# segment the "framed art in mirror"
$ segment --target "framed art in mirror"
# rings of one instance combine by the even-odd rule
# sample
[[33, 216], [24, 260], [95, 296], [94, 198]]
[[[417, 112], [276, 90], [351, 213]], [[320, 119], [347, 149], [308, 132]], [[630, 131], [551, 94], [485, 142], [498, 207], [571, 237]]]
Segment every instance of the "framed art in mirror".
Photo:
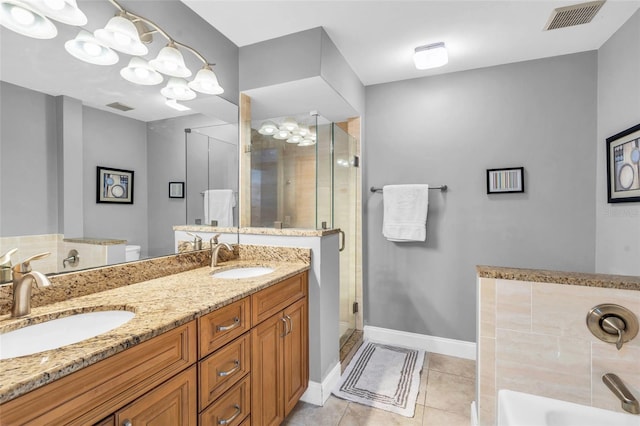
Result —
[[607, 194], [609, 203], [632, 202], [640, 202], [640, 123], [606, 139], [607, 177]]
[[102, 203], [133, 204], [134, 171], [97, 166], [97, 180], [96, 203]]

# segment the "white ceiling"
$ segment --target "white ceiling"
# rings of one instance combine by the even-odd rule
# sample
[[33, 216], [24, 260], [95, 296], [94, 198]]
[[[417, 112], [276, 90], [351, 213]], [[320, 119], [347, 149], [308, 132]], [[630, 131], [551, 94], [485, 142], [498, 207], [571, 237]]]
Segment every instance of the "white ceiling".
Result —
[[[369, 85], [535, 59], [598, 49], [640, 6], [640, 0], [608, 0], [590, 24], [549, 31], [542, 30], [554, 8], [578, 3], [582, 1], [514, 0], [488, 1], [481, 0], [413, 1], [365, 1], [361, 0], [339, 1], [247, 1], [181, 0], [240, 47], [319, 26], [323, 27], [362, 82]], [[449, 52], [449, 64], [436, 70], [416, 71], [412, 61], [413, 49], [417, 46], [445, 41]]]

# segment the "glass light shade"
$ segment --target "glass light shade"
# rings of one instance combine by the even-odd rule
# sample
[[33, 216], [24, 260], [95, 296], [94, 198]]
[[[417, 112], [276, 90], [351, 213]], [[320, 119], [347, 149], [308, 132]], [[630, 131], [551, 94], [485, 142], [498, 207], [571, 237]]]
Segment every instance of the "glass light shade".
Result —
[[148, 54], [148, 49], [141, 41], [136, 27], [132, 21], [122, 16], [115, 16], [109, 20], [105, 27], [94, 32], [95, 37], [113, 49], [127, 54], [139, 56]]
[[299, 135], [295, 135], [295, 134], [286, 140], [287, 143], [298, 144], [302, 142], [303, 141], [303, 137]]
[[276, 124], [272, 121], [266, 121], [261, 124], [260, 130], [259, 128], [258, 133], [262, 134], [263, 135], [275, 135], [277, 131], [278, 133], [278, 128]]
[[34, 3], [38, 9], [48, 17], [65, 24], [77, 26], [82, 26], [88, 23], [86, 15], [79, 9], [75, 0], [36, 0]]
[[307, 146], [311, 146], [315, 145], [316, 142], [314, 140], [310, 139], [303, 139], [298, 145], [298, 146], [303, 147]]
[[126, 80], [133, 83], [143, 85], [153, 85], [160, 84], [163, 80], [163, 76], [150, 66], [146, 60], [138, 57], [132, 57], [127, 67], [123, 68], [120, 72], [120, 75]]
[[195, 92], [188, 87], [186, 80], [179, 78], [170, 78], [166, 86], [161, 90], [161, 94], [167, 98], [183, 101], [191, 100], [197, 97]]
[[50, 39], [56, 37], [57, 33], [57, 29], [53, 23], [44, 15], [28, 5], [16, 0], [2, 0], [0, 4], [0, 24], [6, 28], [22, 35], [38, 39]]
[[119, 58], [116, 52], [103, 45], [90, 33], [84, 30], [80, 30], [77, 36], [72, 40], [67, 41], [64, 46], [67, 52], [76, 58], [89, 63], [97, 65], [112, 65], [118, 62]]
[[198, 92], [207, 94], [216, 95], [222, 94], [224, 90], [219, 83], [216, 75], [208, 65], [198, 71], [193, 81], [189, 82], [188, 85], [190, 88]]
[[288, 132], [293, 132], [293, 131], [298, 129], [298, 125], [295, 119], [290, 117], [286, 117], [288, 118], [285, 118], [280, 126], [280, 129], [290, 131]]
[[174, 47], [170, 44], [161, 49], [156, 58], [150, 61], [149, 64], [158, 71], [169, 76], [185, 78], [191, 76], [191, 71], [186, 66], [182, 55], [177, 48]]
[[272, 136], [276, 139], [283, 140], [287, 139], [291, 137], [291, 133], [289, 131], [280, 129]]
[[414, 62], [417, 69], [422, 70], [434, 68], [442, 66], [448, 63], [448, 54], [444, 42], [440, 42], [415, 48], [414, 57]]
[[295, 135], [299, 135], [304, 138], [310, 134], [308, 126], [300, 124], [299, 126], [298, 124], [298, 129], [293, 131], [292, 133]]

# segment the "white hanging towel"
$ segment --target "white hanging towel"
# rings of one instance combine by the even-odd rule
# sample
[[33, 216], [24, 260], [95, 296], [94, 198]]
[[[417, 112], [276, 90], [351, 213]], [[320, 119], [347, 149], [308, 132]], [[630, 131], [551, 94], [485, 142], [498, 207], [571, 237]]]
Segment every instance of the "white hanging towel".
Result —
[[425, 184], [409, 184], [405, 185], [387, 185], [383, 187], [383, 203], [384, 207], [383, 230], [383, 235], [390, 241], [400, 242], [421, 241], [426, 241], [426, 226], [428, 206], [428, 199], [429, 187]]
[[235, 197], [232, 190], [228, 189], [223, 189], [221, 190], [208, 190], [204, 191], [204, 216], [206, 225], [210, 225], [212, 220], [217, 220], [219, 227], [233, 227], [233, 209], [236, 205]]

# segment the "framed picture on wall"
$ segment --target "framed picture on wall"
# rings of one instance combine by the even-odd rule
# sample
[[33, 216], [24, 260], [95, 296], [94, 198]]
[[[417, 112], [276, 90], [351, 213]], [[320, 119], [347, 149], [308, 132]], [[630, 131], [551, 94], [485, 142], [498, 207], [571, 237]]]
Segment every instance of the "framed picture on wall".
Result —
[[487, 169], [487, 194], [504, 193], [520, 193], [524, 192], [524, 180], [523, 167], [516, 167], [512, 168]]
[[609, 203], [632, 202], [640, 202], [640, 123], [606, 139], [607, 160], [607, 194]]
[[169, 198], [184, 198], [184, 182], [169, 182]]
[[134, 171], [97, 166], [97, 180], [96, 203], [102, 203], [133, 204]]

